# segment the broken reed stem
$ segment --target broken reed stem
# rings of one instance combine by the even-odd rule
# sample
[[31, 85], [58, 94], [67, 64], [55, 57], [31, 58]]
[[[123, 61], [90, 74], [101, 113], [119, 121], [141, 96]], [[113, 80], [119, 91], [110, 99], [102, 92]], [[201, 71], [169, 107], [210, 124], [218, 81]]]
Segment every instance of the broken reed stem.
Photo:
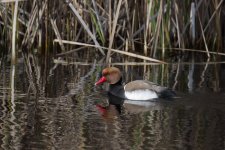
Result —
[[[142, 59], [158, 63], [162, 63], [165, 64], [166, 62], [155, 59], [140, 55], [132, 53], [119, 50], [115, 49], [110, 49], [113, 53], [114, 52], [129, 56], [132, 56], [133, 57]], [[89, 44], [77, 42], [72, 41], [62, 40], [62, 43], [76, 45], [91, 47], [99, 48], [95, 45]], [[109, 50], [109, 48], [100, 46], [98, 46], [102, 49]], [[57, 39], [55, 39], [54, 42], [59, 42], [59, 40]]]
[[[129, 66], [143, 66], [152, 65], [150, 66], [154, 65], [163, 65], [161, 64], [160, 63], [148, 62], [123, 62], [125, 63], [121, 62], [123, 63], [110, 63], [110, 65], [115, 66], [121, 65], [122, 66], [128, 65]], [[79, 65], [84, 66], [93, 65], [93, 62], [73, 62], [75, 61], [70, 62], [63, 60], [60, 58], [56, 59], [53, 59], [53, 61], [55, 64], [68, 65]], [[211, 59], [207, 59], [207, 61], [205, 62], [194, 62], [195, 65], [205, 65], [204, 71], [207, 67], [209, 66], [207, 65], [218, 64], [225, 64], [225, 61], [210, 61], [212, 62], [208, 61]], [[193, 62], [175, 62], [177, 63], [171, 62], [173, 63], [167, 63], [166, 65], [189, 65], [193, 64]], [[108, 64], [105, 63], [97, 63], [96, 66], [104, 66]], [[163, 64], [164, 66], [165, 64]]]

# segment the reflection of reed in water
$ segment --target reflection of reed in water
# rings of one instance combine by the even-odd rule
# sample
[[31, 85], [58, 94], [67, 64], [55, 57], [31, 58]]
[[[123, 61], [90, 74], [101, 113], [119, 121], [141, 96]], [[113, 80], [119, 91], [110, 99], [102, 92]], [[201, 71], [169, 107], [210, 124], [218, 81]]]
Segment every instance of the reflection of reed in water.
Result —
[[11, 125], [10, 126], [10, 131], [9, 133], [12, 139], [13, 146], [15, 146], [15, 149], [18, 143], [20, 143], [20, 136], [17, 136], [19, 129], [18, 131], [18, 127], [20, 130], [20, 127], [18, 123], [16, 123], [16, 119], [19, 119], [15, 117], [16, 110], [16, 106], [15, 101], [16, 100], [15, 93], [15, 65], [12, 65], [11, 67], [10, 86], [10, 107], [11, 105], [10, 109], [11, 113], [10, 111], [10, 116], [9, 121]]
[[0, 74], [2, 80], [0, 80], [0, 88], [1, 98], [0, 105], [1, 103], [0, 109], [1, 107], [0, 124], [1, 128], [0, 129], [0, 139], [2, 142], [1, 147], [4, 149], [18, 149], [21, 147], [20, 143], [23, 135], [23, 131], [22, 126], [25, 124], [24, 119], [25, 121], [24, 113], [20, 113], [18, 109], [20, 106], [24, 106], [24, 105], [20, 103], [22, 97], [23, 98], [24, 98], [24, 94], [22, 93], [22, 89], [19, 90], [18, 91], [16, 87], [19, 75], [16, 75], [16, 70], [15, 66], [11, 66], [11, 68], [7, 67], [5, 63], [2, 63], [0, 67], [2, 68], [2, 72]]
[[[30, 147], [36, 147], [34, 146], [45, 148], [49, 147], [53, 147], [52, 143], [57, 147], [65, 147], [66, 145], [69, 147], [80, 147], [85, 139], [81, 136], [83, 133], [82, 129], [84, 118], [83, 119], [82, 108], [86, 106], [83, 98], [85, 91], [84, 91], [86, 84], [85, 84], [93, 73], [94, 68], [87, 75], [87, 70], [89, 71], [89, 67], [85, 67], [86, 69], [77, 67], [78, 70], [82, 70], [80, 76], [78, 76], [76, 81], [78, 83], [77, 86], [70, 86], [70, 91], [73, 91], [73, 89], [78, 89], [76, 93], [72, 92], [67, 95], [62, 95], [56, 98], [48, 98], [48, 92], [51, 90], [47, 88], [49, 82], [45, 80], [50, 78], [46, 78], [47, 74], [48, 75], [47, 71], [41, 72], [43, 70], [49, 65], [45, 63], [44, 67], [40, 65], [36, 58], [32, 56], [26, 57], [25, 55], [26, 65], [26, 71], [29, 82], [24, 83], [30, 85], [26, 94], [27, 96], [27, 105], [25, 110], [21, 109], [20, 106], [15, 103], [15, 97], [19, 98], [17, 94], [15, 96], [15, 90], [10, 93], [11, 95], [12, 100], [10, 104], [12, 107], [11, 117], [8, 121], [3, 117], [7, 116], [7, 101], [3, 101], [2, 105], [4, 109], [0, 109], [6, 114], [0, 119], [4, 121], [2, 126], [7, 126], [6, 131], [1, 129], [5, 136], [2, 140], [6, 143], [2, 146], [7, 148], [11, 145], [12, 147], [16, 146], [25, 148]], [[73, 96], [77, 95], [76, 97], [79, 102], [77, 107], [77, 108], [81, 108], [79, 112], [71, 106], [77, 105], [78, 104], [74, 104]], [[15, 115], [16, 112], [22, 115], [25, 113], [23, 122], [19, 122], [18, 118]], [[23, 127], [22, 129], [15, 124], [22, 123]], [[9, 144], [7, 139], [11, 139], [16, 140]], [[16, 88], [12, 79], [12, 89]], [[59, 138], [61, 134], [66, 135], [61, 138]], [[23, 134], [18, 135], [20, 132], [24, 131]], [[73, 78], [70, 82], [70, 83], [74, 83]], [[20, 100], [20, 104], [25, 102]], [[12, 128], [12, 132], [7, 129]], [[53, 105], [57, 106], [52, 109]], [[57, 72], [62, 74], [65, 72]], [[5, 94], [9, 95], [9, 93]]]
[[8, 131], [9, 125], [8, 127], [8, 122], [6, 121], [8, 110], [8, 90], [7, 85], [9, 85], [9, 81], [11, 80], [6, 78], [9, 77], [6, 69], [4, 64], [1, 64], [1, 69], [4, 70], [0, 73], [2, 81], [1, 79], [1, 87], [0, 92], [2, 96], [1, 99], [0, 104], [1, 102], [0, 111], [1, 109], [0, 122], [0, 139], [2, 142], [2, 144], [0, 146], [4, 149], [9, 149], [9, 144], [7, 139], [9, 139], [10, 135]]
[[[53, 143], [56, 147], [64, 149], [68, 147], [78, 147], [82, 146], [85, 140], [82, 136], [83, 132], [83, 123], [85, 119], [82, 113], [85, 107], [84, 93], [87, 92], [83, 90], [86, 88], [86, 83], [89, 79], [95, 69], [94, 64], [91, 70], [87, 72], [90, 68], [88, 67], [80, 69], [79, 67], [76, 67], [77, 70], [81, 70], [79, 74], [75, 76], [75, 81], [73, 76], [70, 81], [69, 78], [66, 82], [66, 85], [61, 81], [56, 84], [59, 86], [66, 86], [66, 91], [60, 94], [56, 95], [55, 94], [56, 98], [45, 98], [44, 96], [42, 100], [41, 96], [38, 100], [38, 104], [37, 107], [40, 112], [36, 115], [40, 116], [40, 120], [35, 120], [42, 124], [41, 130], [45, 130], [43, 132], [47, 134], [47, 137], [43, 137], [42, 141], [43, 143], [48, 136], [52, 137], [47, 140], [52, 140], [48, 143]], [[58, 73], [56, 69], [54, 73], [56, 77], [60, 77], [60, 74], [64, 75], [63, 72], [59, 72]], [[55, 93], [57, 91], [52, 91], [52, 89], [46, 87], [47, 91], [44, 92], [51, 92]], [[51, 109], [47, 108], [48, 104]], [[63, 88], [59, 90], [64, 91]], [[51, 107], [53, 104], [55, 107]], [[47, 123], [46, 120], [50, 120]], [[48, 95], [47, 93], [44, 94]], [[48, 86], [48, 84], [45, 85]], [[74, 69], [76, 68], [71, 68]]]

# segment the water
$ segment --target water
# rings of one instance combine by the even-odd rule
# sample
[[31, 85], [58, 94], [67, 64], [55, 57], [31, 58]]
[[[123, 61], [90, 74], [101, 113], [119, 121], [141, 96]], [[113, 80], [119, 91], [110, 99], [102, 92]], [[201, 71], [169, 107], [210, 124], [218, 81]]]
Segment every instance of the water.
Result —
[[1, 62], [0, 95], [0, 149], [61, 149], [66, 150], [89, 149], [98, 149], [116, 150], [125, 149], [129, 150], [148, 149], [156, 150], [191, 149], [216, 150], [225, 149], [225, 95], [224, 91], [225, 83], [223, 78], [224, 70], [222, 64], [204, 64], [198, 65], [194, 63], [186, 64], [152, 65], [142, 65], [134, 66], [124, 65], [116, 66], [123, 70], [123, 75], [125, 82], [137, 79], [148, 79], [157, 83], [176, 89], [177, 93], [177, 97], [172, 101], [161, 100], [157, 102], [153, 101], [141, 105], [125, 103], [120, 112], [112, 105], [103, 110], [100, 106], [107, 106], [108, 97], [105, 90], [108, 86], [93, 87], [99, 76], [99, 72], [104, 67], [98, 61], [90, 60], [91, 64], [84, 64], [56, 65], [51, 60], [45, 61], [40, 60], [36, 57], [30, 56], [29, 63], [23, 63], [28, 59], [22, 59], [15, 68], [6, 63]]

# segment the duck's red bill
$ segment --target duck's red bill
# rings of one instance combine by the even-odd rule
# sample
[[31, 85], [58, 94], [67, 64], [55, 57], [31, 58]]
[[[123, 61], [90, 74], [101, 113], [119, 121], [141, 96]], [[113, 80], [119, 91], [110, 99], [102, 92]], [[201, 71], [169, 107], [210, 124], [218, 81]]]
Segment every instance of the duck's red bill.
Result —
[[98, 104], [96, 104], [96, 108], [103, 114], [106, 113], [106, 108]]
[[107, 81], [106, 77], [102, 76], [104, 77], [102, 77], [94, 84], [97, 85], [101, 84]]

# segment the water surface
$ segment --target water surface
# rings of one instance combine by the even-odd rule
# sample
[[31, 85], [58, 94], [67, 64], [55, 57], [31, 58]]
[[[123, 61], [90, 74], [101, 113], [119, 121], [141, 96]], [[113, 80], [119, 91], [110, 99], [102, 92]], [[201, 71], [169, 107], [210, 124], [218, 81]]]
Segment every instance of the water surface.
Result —
[[123, 72], [124, 83], [137, 79], [146, 79], [171, 88], [177, 91], [177, 97], [171, 101], [163, 100], [147, 102], [141, 105], [125, 103], [120, 111], [112, 105], [103, 110], [99, 106], [108, 106], [107, 102], [109, 97], [106, 93], [107, 85], [95, 87], [94, 84], [100, 76], [100, 72], [104, 65], [97, 60], [92, 59], [87, 64], [83, 63], [71, 64], [54, 64], [51, 58], [47, 61], [40, 60], [36, 57], [32, 56], [28, 59], [24, 58], [14, 68], [8, 63], [1, 62], [0, 95], [0, 149], [62, 149], [68, 150], [87, 149], [105, 149], [110, 150], [129, 149], [167, 149], [193, 149], [212, 150], [225, 149], [225, 95], [224, 88], [225, 82], [223, 78], [224, 72], [224, 66], [221, 64], [198, 64], [194, 63], [186, 64], [178, 63], [163, 65], [117, 65]]

